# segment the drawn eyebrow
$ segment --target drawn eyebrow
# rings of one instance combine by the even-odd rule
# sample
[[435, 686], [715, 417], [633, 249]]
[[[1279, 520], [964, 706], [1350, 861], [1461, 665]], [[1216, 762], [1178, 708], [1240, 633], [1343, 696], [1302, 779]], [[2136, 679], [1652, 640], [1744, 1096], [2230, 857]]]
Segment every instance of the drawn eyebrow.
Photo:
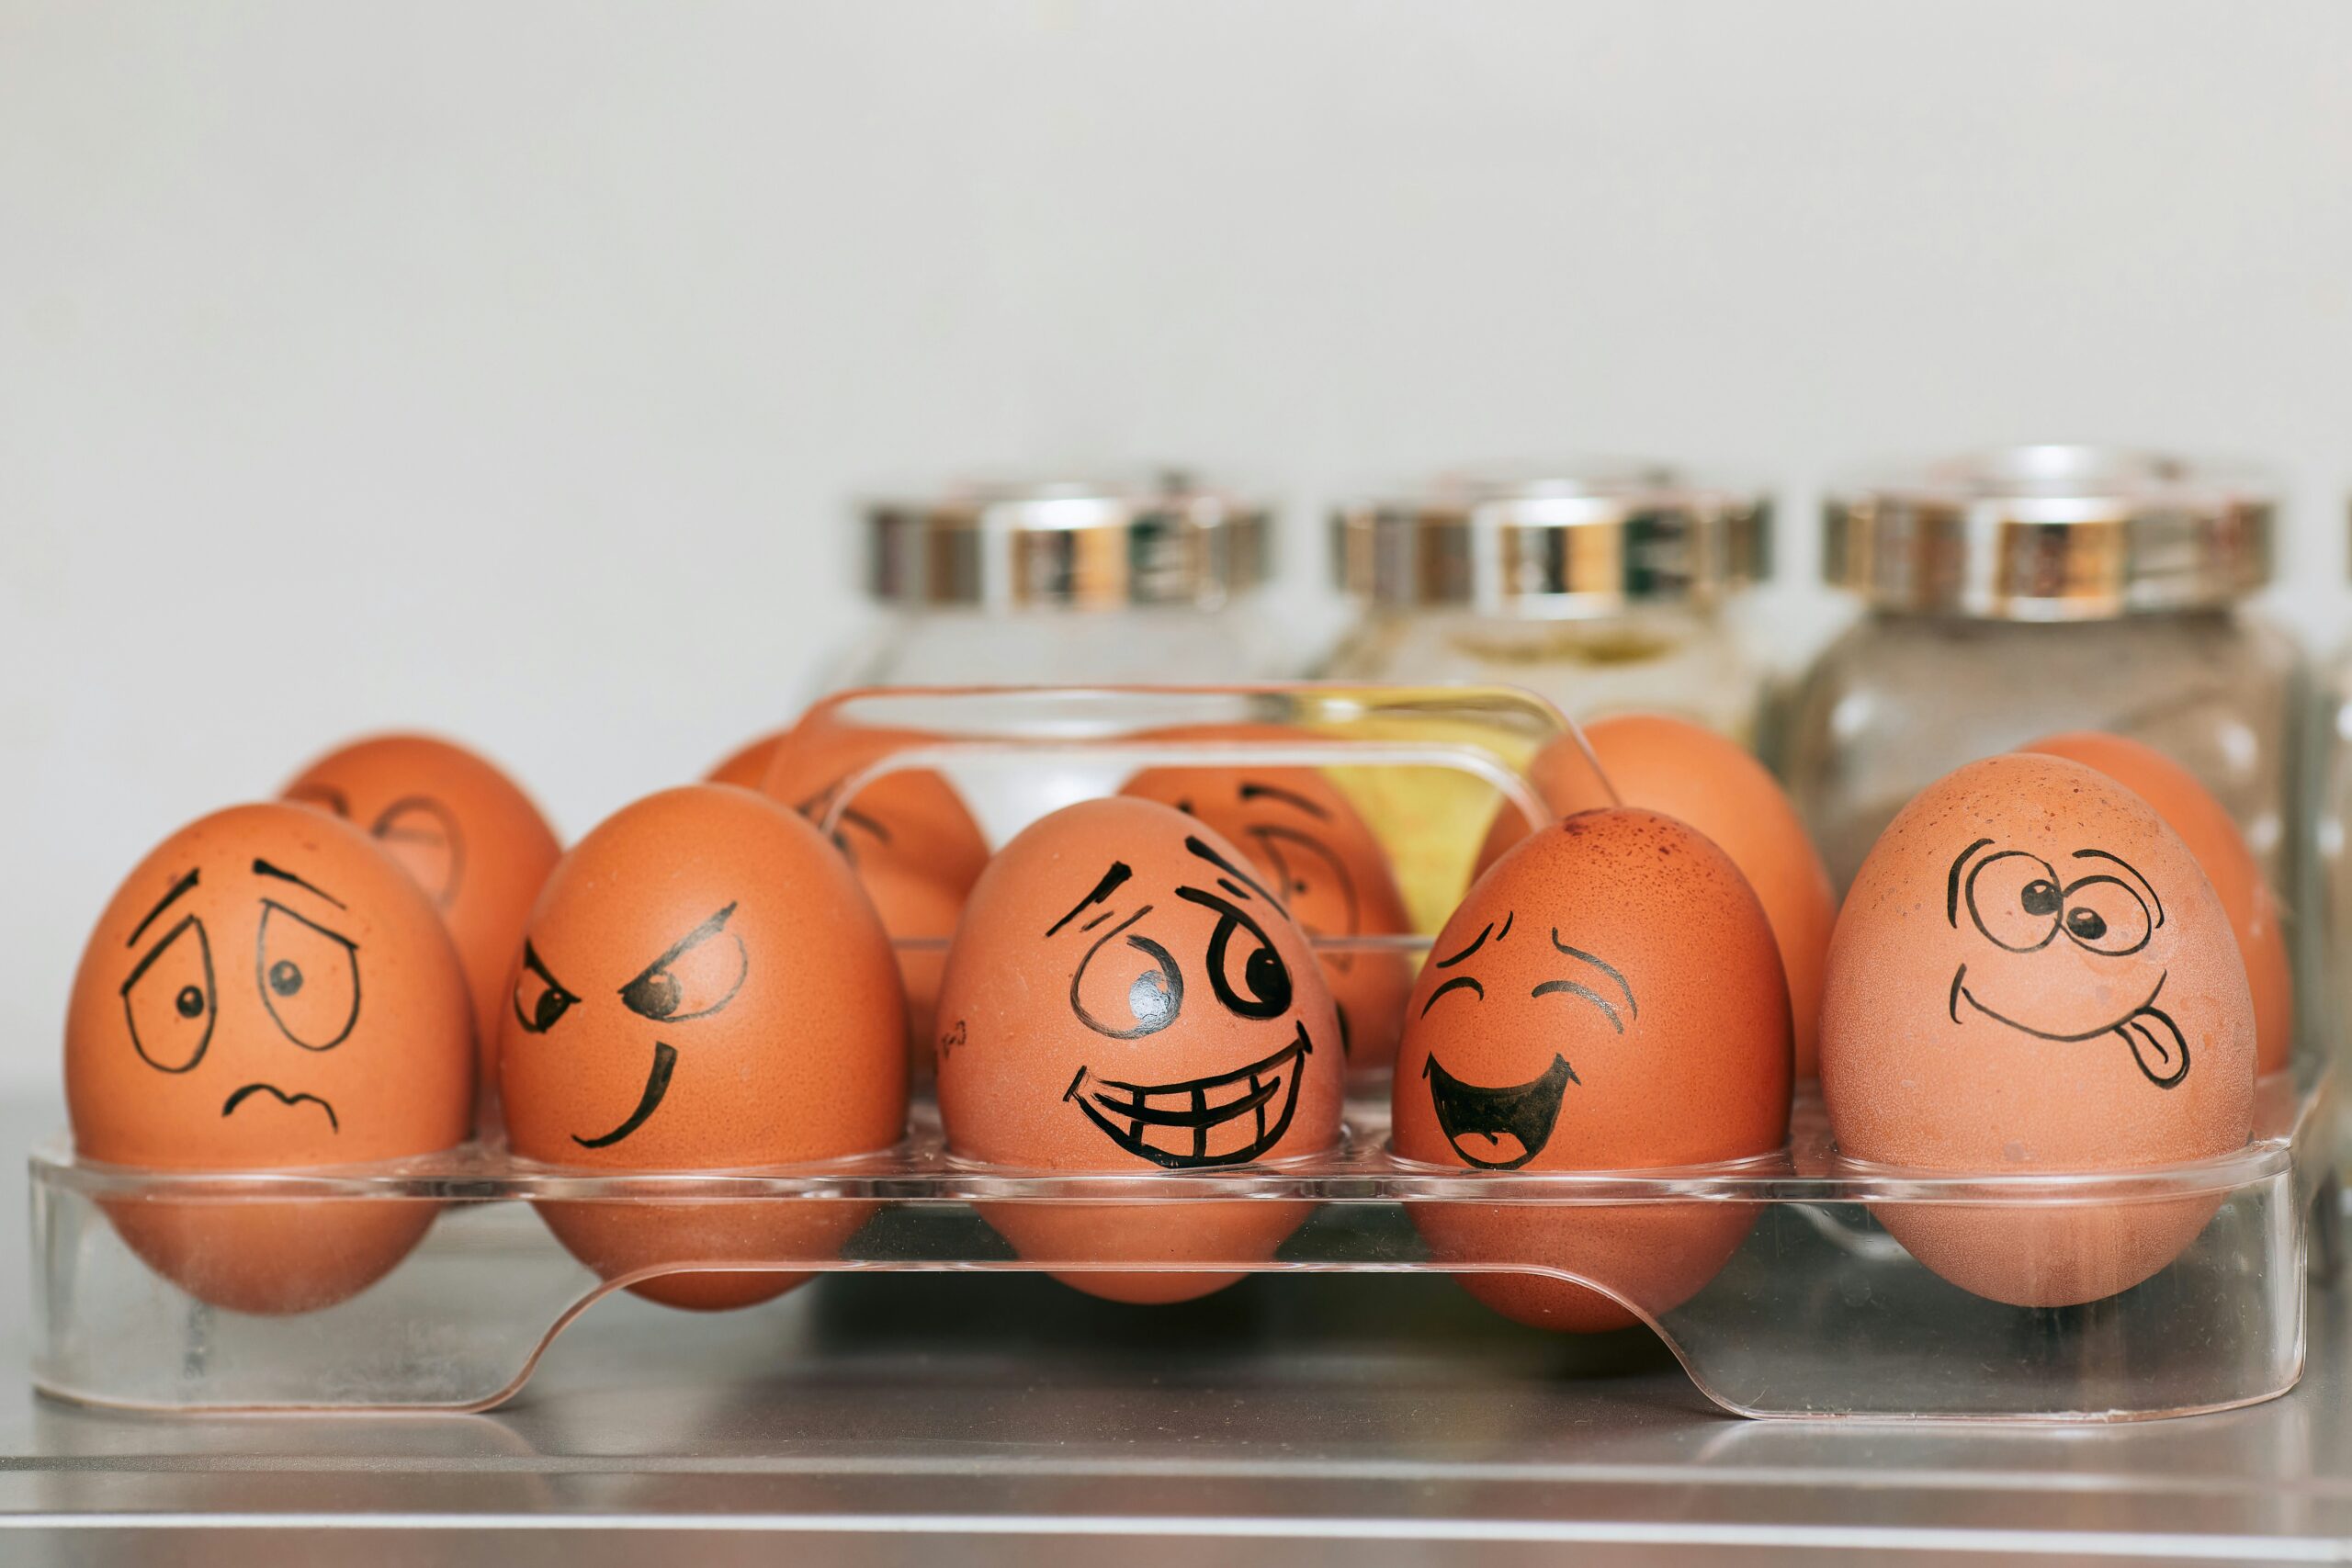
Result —
[[730, 902], [683, 936], [619, 990], [626, 992], [649, 976], [666, 968], [690, 949], [718, 932], [726, 924], [738, 907], [738, 902]]
[[1466, 988], [1475, 991], [1482, 1000], [1485, 994], [1483, 987], [1475, 977], [1465, 975], [1450, 978], [1435, 989], [1425, 1003], [1422, 1011], [1422, 1017], [1426, 1015], [1436, 1000], [1451, 991]]
[[1247, 901], [1250, 896], [1243, 888], [1227, 878], [1220, 877], [1216, 879], [1219, 886], [1238, 898]]
[[2145, 877], [2128, 863], [2112, 853], [2097, 850], [2079, 850], [2073, 852], [2073, 858], [2105, 860], [2123, 868], [2145, 889], [2155, 905], [2156, 919], [2155, 925], [2160, 928], [2165, 919], [2160, 896]]
[[1979, 839], [1966, 847], [1952, 862], [1948, 876], [1948, 923], [1957, 928], [1957, 911], [1960, 897], [1962, 873], [1966, 862], [1975, 853], [1994, 841], [1990, 837]]
[[1044, 934], [1050, 939], [1085, 909], [1104, 900], [1133, 875], [1132, 869], [1123, 862], [1114, 862], [1094, 887]]
[[1637, 1020], [1639, 1016], [1638, 1006], [1626, 977], [1618, 969], [1594, 954], [1562, 942], [1555, 927], [1551, 933], [1552, 944], [1563, 954], [1578, 959], [1599, 969], [1613, 980], [1623, 994], [1632, 1016]]
[[1187, 852], [1215, 865], [1228, 875], [1244, 884], [1278, 909], [1285, 907], [1247, 872], [1232, 863], [1197, 837], [1188, 836], [1184, 841]]
[[280, 879], [302, 887], [341, 909], [348, 908], [342, 901], [300, 876], [275, 865], [264, 859], [256, 858], [252, 863], [251, 870], [256, 874]]
[[1624, 1033], [1624, 1023], [1614, 1006], [1596, 992], [1577, 982], [1563, 978], [1543, 982], [1534, 987], [1530, 995], [1536, 997], [1555, 993], [1571, 994], [1590, 1001], [1606, 1014], [1618, 1032]]
[[1329, 820], [1329, 811], [1318, 803], [1300, 794], [1279, 786], [1243, 780], [1238, 790], [1238, 797], [1243, 801], [1263, 798], [1278, 801], [1322, 820]]
[[166, 908], [198, 884], [199, 869], [191, 869], [175, 884], [138, 924], [126, 942], [126, 947], [135, 947], [143, 934]]
[[1441, 968], [1451, 967], [1464, 961], [1480, 949], [1493, 931], [1493, 924], [1490, 920], [1477, 936], [1466, 947], [1451, 956], [1435, 961], [1434, 967]]
[[1515, 911], [1509, 911], [1501, 930], [1496, 933], [1494, 941], [1498, 944], [1507, 938], [1515, 921]]

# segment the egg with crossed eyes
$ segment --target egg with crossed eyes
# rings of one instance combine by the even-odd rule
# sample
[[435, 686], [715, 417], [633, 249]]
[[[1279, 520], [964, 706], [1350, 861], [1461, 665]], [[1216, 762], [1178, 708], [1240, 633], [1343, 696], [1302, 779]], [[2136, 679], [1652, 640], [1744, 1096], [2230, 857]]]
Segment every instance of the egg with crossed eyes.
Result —
[[[361, 830], [305, 807], [271, 803], [233, 807], [202, 818], [166, 839], [131, 873], [99, 919], [75, 976], [64, 1032], [66, 1095], [78, 1153], [92, 1159], [160, 1169], [229, 1171], [356, 1165], [444, 1150], [466, 1139], [473, 1104], [474, 1043], [465, 974], [436, 910], [397, 863]], [[432, 1221], [430, 1202], [314, 1201], [183, 1203], [157, 1201], [108, 1205], [117, 1232], [156, 1270], [210, 1304], [250, 1313], [292, 1313], [333, 1304], [371, 1283], [403, 1258]]]
[[[951, 949], [940, 997], [939, 1109], [951, 1152], [966, 1159], [1025, 1169], [1182, 1175], [1222, 1171], [1330, 1149], [1339, 1139], [1343, 1066], [1333, 1004], [1305, 936], [1261, 874], [1233, 844], [1201, 822], [1159, 802], [1116, 797], [1074, 804], [1037, 820], [1000, 851], [974, 888]], [[1170, 1302], [1206, 1294], [1239, 1276], [1211, 1266], [1261, 1261], [1306, 1217], [1304, 1203], [1249, 1198], [1153, 1205], [983, 1203], [983, 1213], [1020, 1253], [1089, 1293], [1131, 1302]], [[1107, 1265], [1159, 1266], [1165, 1272], [1130, 1271]]]
[[[662, 792], [621, 809], [588, 835], [555, 867], [534, 909], [517, 964], [500, 1055], [508, 1136], [517, 1155], [548, 1164], [646, 1173], [792, 1165], [888, 1148], [902, 1136], [907, 1097], [904, 1006], [888, 938], [847, 863], [811, 825], [771, 798], [731, 785], [696, 784]], [[646, 1199], [622, 1202], [542, 1201], [538, 1210], [563, 1244], [600, 1275], [669, 1305], [707, 1309], [735, 1307], [779, 1294], [808, 1276], [783, 1265], [824, 1260], [871, 1214], [871, 1204], [830, 1201]]]
[[[2252, 1123], [2256, 1047], [2254, 1009], [2244, 960], [2221, 901], [2187, 846], [2145, 802], [2105, 774], [2052, 755], [2010, 754], [1970, 763], [1920, 792], [1874, 844], [1845, 901], [1829, 950], [1821, 1044], [1824, 1104], [1841, 1151], [1860, 1159], [1908, 1167], [2001, 1175], [2112, 1170], [2211, 1157], [2245, 1145]], [[1874, 1214], [1928, 1268], [1973, 1293], [2014, 1304], [2055, 1307], [2126, 1290], [2169, 1263], [2202, 1229], [2219, 1200], [2177, 1202], [1882, 1205]]]
[[[1582, 812], [1518, 840], [1478, 879], [1439, 937], [1409, 1001], [1392, 1089], [1393, 1146], [1404, 1159], [1487, 1173], [1619, 1170], [1704, 1165], [1773, 1153], [1786, 1139], [1792, 1080], [1792, 1017], [1775, 936], [1757, 897], [1724, 852], [1688, 825], [1645, 809], [1611, 808]], [[1472, 1293], [1505, 1315], [1543, 1328], [1593, 1333], [1658, 1316], [1688, 1301], [1720, 1270], [1753, 1224], [1754, 1208], [1732, 1203], [1633, 1204], [1550, 1212], [1530, 1205], [1420, 1201], [1408, 1212], [1439, 1261], [1531, 1265], [1556, 1273], [1465, 1272], [1456, 1276]]]

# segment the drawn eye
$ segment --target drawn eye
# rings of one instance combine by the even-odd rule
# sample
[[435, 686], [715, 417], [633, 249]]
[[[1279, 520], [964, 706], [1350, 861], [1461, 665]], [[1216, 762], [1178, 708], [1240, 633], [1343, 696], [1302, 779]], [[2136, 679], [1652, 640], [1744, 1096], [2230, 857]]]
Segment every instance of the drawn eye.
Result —
[[2005, 950], [2022, 953], [2039, 950], [2055, 939], [2064, 897], [2053, 870], [2046, 862], [2020, 851], [1997, 852], [1977, 863], [1967, 878], [1967, 904], [1978, 931]]
[[722, 1010], [730, 1002], [748, 973], [748, 955], [740, 937], [723, 929], [738, 906], [730, 904], [700, 924], [619, 990], [624, 1004], [641, 1016], [659, 1021], [681, 1021], [708, 1016]]
[[185, 917], [141, 960], [120, 988], [134, 1049], [150, 1066], [169, 1073], [187, 1072], [200, 1061], [208, 1048], [216, 1016], [214, 980], [208, 937], [200, 919], [192, 915]]
[[256, 976], [260, 994], [274, 1021], [290, 1041], [309, 1050], [324, 1051], [340, 1044], [355, 1026], [361, 996], [355, 945], [350, 940], [276, 902], [265, 900], [256, 943]]
[[1293, 984], [1288, 968], [1262, 929], [1238, 908], [1216, 897], [1185, 887], [1179, 895], [1217, 911], [1221, 917], [1206, 948], [1205, 964], [1212, 987], [1221, 1004], [1239, 1017], [1268, 1020], [1284, 1014], [1292, 1004]]
[[2154, 930], [2152, 913], [2138, 890], [2119, 877], [2099, 874], [2078, 881], [2064, 889], [2064, 926], [2068, 937], [2086, 951], [2116, 957], [2145, 948]]
[[512, 1001], [513, 1010], [519, 1025], [528, 1033], [545, 1033], [580, 999], [556, 981], [526, 939]]
[[462, 839], [453, 814], [442, 803], [425, 796], [412, 796], [394, 801], [381, 812], [369, 831], [440, 908], [447, 908], [457, 894], [463, 865]]
[[1163, 944], [1130, 930], [1154, 908], [1148, 904], [1099, 936], [1081, 959], [1071, 981], [1070, 1006], [1077, 1018], [1091, 1031], [1114, 1039], [1133, 1040], [1154, 1034], [1174, 1023], [1181, 1014], [1184, 991], [1183, 976], [1176, 959]]

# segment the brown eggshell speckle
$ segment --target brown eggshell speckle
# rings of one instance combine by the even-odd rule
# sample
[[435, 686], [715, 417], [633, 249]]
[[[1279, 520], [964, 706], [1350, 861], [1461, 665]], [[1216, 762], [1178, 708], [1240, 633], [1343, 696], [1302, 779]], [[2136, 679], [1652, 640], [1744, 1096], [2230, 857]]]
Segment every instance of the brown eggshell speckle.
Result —
[[[1690, 824], [1724, 849], [1754, 889], [1771, 924], [1789, 986], [1799, 1079], [1815, 1076], [1821, 981], [1837, 907], [1826, 872], [1792, 804], [1770, 773], [1738, 744], [1690, 722], [1664, 716], [1625, 715], [1593, 721], [1583, 731], [1622, 804], [1657, 811]], [[1561, 736], [1546, 745], [1529, 764], [1529, 778], [1552, 811], [1563, 816], [1613, 804], [1574, 736]], [[1508, 805], [1497, 815], [1478, 863], [1481, 872], [1528, 830], [1521, 814]]]
[[[1347, 938], [1410, 932], [1410, 919], [1379, 843], [1351, 803], [1317, 770], [1295, 767], [1198, 768], [1168, 766], [1146, 770], [1128, 782], [1122, 794], [1170, 805], [1204, 822], [1243, 851], [1310, 938]], [[1325, 950], [1318, 958], [1335, 1003], [1342, 1043], [1351, 1076], [1385, 1084], [1417, 962], [1410, 954]], [[1279, 727], [1236, 725], [1157, 731], [1160, 738], [1301, 743], [1303, 736]]]
[[2042, 738], [2016, 750], [2066, 758], [2105, 773], [2147, 802], [2188, 847], [2219, 897], [2245, 963], [2255, 1010], [2258, 1069], [2267, 1074], [2287, 1066], [2294, 1032], [2293, 984], [2278, 903], [2245, 839], [2224, 807], [2187, 769], [2144, 743], [2101, 732], [2073, 732]]
[[494, 1055], [508, 973], [532, 901], [561, 852], [556, 835], [532, 800], [495, 765], [463, 747], [426, 736], [389, 735], [355, 741], [311, 763], [280, 793], [284, 799], [321, 807], [364, 829], [416, 879], [447, 922], [468, 976], [480, 1049], [479, 1085], [487, 1097], [497, 1082]]
[[[1993, 1173], [2115, 1170], [2213, 1156], [2244, 1145], [2251, 1125], [2256, 1059], [2254, 1012], [2244, 964], [2219, 899], [2185, 844], [2145, 802], [2104, 774], [2057, 757], [2012, 753], [1967, 764], [1920, 793], [1879, 838], [1849, 893], [1832, 941], [1825, 998], [1821, 1066], [1825, 1102], [1841, 1151], [1864, 1160], [1940, 1170]], [[2114, 1294], [2165, 1266], [2199, 1234], [2219, 1200], [2110, 1205], [1885, 1205], [1877, 1217], [1928, 1269], [1974, 1293], [2016, 1305], [2059, 1306]]]
[[[551, 874], [533, 912], [506, 1018], [501, 1058], [510, 1143], [527, 1159], [607, 1170], [676, 1171], [795, 1164], [888, 1148], [902, 1136], [907, 1098], [903, 1008], [894, 959], [878, 920], [845, 862], [807, 821], [763, 795], [732, 786], [698, 784], [661, 792], [620, 810], [579, 842]], [[627, 1205], [548, 1201], [539, 1210], [562, 1242], [605, 1279], [663, 1266], [697, 1265], [706, 1271], [665, 1273], [631, 1287], [669, 1305], [720, 1309], [768, 1298], [801, 1281], [805, 1272], [713, 1272], [717, 1265], [829, 1258], [871, 1212], [869, 1204], [820, 1201], [642, 1201]]]
[[[474, 1044], [465, 976], [439, 915], [401, 867], [361, 830], [302, 807], [263, 803], [206, 816], [165, 840], [128, 877], [96, 925], [74, 980], [65, 1030], [65, 1089], [78, 1152], [96, 1160], [163, 1169], [227, 1171], [361, 1164], [448, 1149], [467, 1137], [473, 1101]], [[226, 1204], [119, 1203], [107, 1211], [126, 1242], [158, 1271], [210, 1304], [250, 1313], [289, 1313], [326, 1306], [357, 1292], [401, 1261], [432, 1221], [431, 1203], [317, 1201]]]
[[[910, 771], [886, 775], [856, 792], [833, 833], [833, 841], [853, 866], [891, 938], [936, 942], [937, 948], [903, 952], [899, 959], [907, 1001], [911, 1064], [919, 1079], [929, 1076], [938, 987], [944, 962], [944, 943], [953, 933], [966, 897], [989, 857], [984, 836], [953, 785], [935, 771]], [[920, 732], [844, 725], [820, 712], [775, 740], [760, 788], [813, 821], [822, 819], [852, 776], [895, 752], [934, 739]]]
[[[1071, 805], [1034, 823], [997, 854], [972, 891], [950, 955], [940, 998], [939, 1105], [950, 1148], [958, 1157], [1025, 1169], [1158, 1173], [1221, 1169], [1327, 1150], [1338, 1140], [1343, 1069], [1334, 1008], [1306, 940], [1238, 848], [1204, 824], [1157, 802], [1121, 797]], [[1210, 1292], [1239, 1276], [1203, 1266], [1264, 1259], [1306, 1218], [1307, 1205], [1279, 1201], [1183, 1201], [1148, 1205], [987, 1204], [982, 1211], [1021, 1254], [1088, 1292], [1130, 1302], [1174, 1302]], [[1129, 1262], [1179, 1266], [1170, 1272], [1086, 1271]]]
[[[1728, 856], [1691, 827], [1650, 810], [1614, 808], [1580, 813], [1520, 840], [1480, 877], [1438, 939], [1410, 1000], [1391, 1095], [1394, 1147], [1408, 1160], [1500, 1171], [1611, 1170], [1706, 1164], [1771, 1153], [1786, 1138], [1792, 1088], [1788, 999], [1773, 933], [1755, 896]], [[1654, 1318], [1688, 1300], [1719, 1271], [1754, 1223], [1754, 1208], [1738, 1204], [1655, 1204], [1550, 1214], [1533, 1207], [1424, 1201], [1408, 1210], [1441, 1261], [1534, 1264], [1592, 1281], [1611, 1294], [1527, 1273], [1463, 1273], [1464, 1288], [1507, 1316], [1539, 1326], [1589, 1333], [1635, 1322], [1627, 1302]]]

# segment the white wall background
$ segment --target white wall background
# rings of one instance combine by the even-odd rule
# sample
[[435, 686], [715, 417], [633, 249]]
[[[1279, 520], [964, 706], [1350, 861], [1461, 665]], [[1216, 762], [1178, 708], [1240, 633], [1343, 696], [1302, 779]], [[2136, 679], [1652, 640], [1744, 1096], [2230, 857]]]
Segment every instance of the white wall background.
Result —
[[1313, 510], [1338, 485], [1467, 458], [1602, 450], [1683, 455], [1782, 483], [1786, 576], [1811, 580], [1813, 487], [1856, 458], [2024, 437], [2119, 438], [2270, 458], [2294, 487], [2282, 610], [2325, 646], [2343, 619], [2343, 498], [2352, 469], [2352, 8], [2336, 2], [1880, 4], [1871, 0], [1378, 5], [1349, 0], [874, 4], [0, 3], [0, 817], [9, 833], [0, 916], [0, 1087], [53, 1094], [59, 1016], [87, 921], [151, 842], [205, 808], [270, 791], [308, 754], [356, 729], [421, 723], [474, 739], [514, 768], [572, 834], [634, 794], [687, 776], [785, 709], [813, 660], [854, 620], [844, 493], [878, 477], [1061, 459], [1176, 458], [1267, 480], [1295, 505], [1287, 571], [1303, 596], [1322, 562]]

